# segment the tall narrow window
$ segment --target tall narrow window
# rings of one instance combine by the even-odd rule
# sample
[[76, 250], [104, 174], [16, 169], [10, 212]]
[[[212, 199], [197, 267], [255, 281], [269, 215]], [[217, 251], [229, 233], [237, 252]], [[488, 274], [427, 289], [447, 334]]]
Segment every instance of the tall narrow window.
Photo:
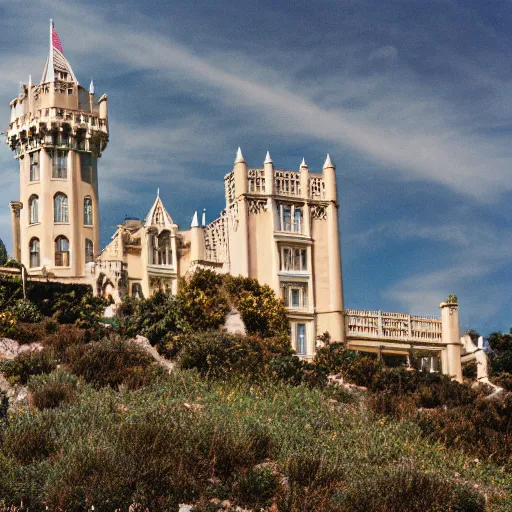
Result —
[[66, 195], [62, 193], [57, 193], [54, 197], [54, 222], [59, 223], [65, 223], [69, 222], [68, 205], [68, 199]]
[[93, 262], [94, 261], [94, 257], [93, 242], [89, 239], [85, 239], [85, 263]]
[[30, 153], [30, 181], [39, 181], [40, 179], [40, 175], [39, 158], [40, 154], [39, 150], [34, 152]]
[[297, 353], [303, 355], [307, 354], [306, 332], [306, 328], [305, 324], [297, 324], [296, 331], [297, 341], [296, 339], [297, 345]]
[[89, 195], [84, 198], [84, 225], [88, 226], [93, 225], [93, 218], [92, 201]]
[[81, 177], [82, 181], [88, 183], [92, 183], [92, 158], [90, 153], [80, 153], [81, 171]]
[[54, 150], [52, 153], [52, 178], [59, 179], [67, 179], [67, 151], [61, 150]]
[[285, 203], [278, 203], [278, 213], [279, 217], [278, 222], [278, 229], [282, 231], [298, 233], [303, 233], [303, 206]]
[[132, 297], [136, 298], [137, 299], [143, 299], [144, 297], [141, 285], [140, 283], [134, 283], [132, 286]]
[[29, 199], [29, 222], [30, 224], [34, 224], [39, 222], [39, 199], [37, 195], [32, 195]]
[[69, 242], [67, 238], [63, 236], [60, 236], [55, 239], [55, 266], [69, 266]]
[[29, 245], [30, 259], [30, 268], [40, 267], [40, 243], [38, 238], [32, 238]]

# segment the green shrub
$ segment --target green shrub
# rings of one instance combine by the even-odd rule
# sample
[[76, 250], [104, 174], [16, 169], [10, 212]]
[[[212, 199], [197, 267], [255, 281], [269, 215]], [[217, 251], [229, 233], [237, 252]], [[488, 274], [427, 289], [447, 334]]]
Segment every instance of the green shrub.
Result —
[[47, 349], [36, 351], [27, 351], [20, 354], [15, 358], [11, 360], [0, 360], [0, 372], [4, 374], [7, 379], [13, 384], [20, 384], [25, 385], [31, 376], [49, 373], [54, 370], [57, 364], [51, 351]]
[[11, 306], [8, 309], [13, 315], [18, 323], [35, 323], [40, 321], [42, 317], [37, 307], [34, 303], [29, 300], [25, 299], [19, 299]]
[[427, 412], [420, 415], [417, 421], [424, 433], [434, 439], [442, 442], [448, 446], [464, 450], [468, 453], [483, 458], [487, 458], [512, 469], [512, 394], [507, 394], [499, 399], [489, 400], [484, 397], [480, 396], [472, 403], [447, 409], [439, 408]]
[[447, 512], [485, 512], [485, 500], [483, 496], [466, 486], [459, 485], [449, 480], [444, 479], [413, 469], [404, 467], [394, 469], [378, 474], [349, 486], [345, 492], [341, 493], [340, 506], [338, 510], [350, 512], [422, 512], [426, 511]]
[[194, 334], [182, 334], [177, 336], [168, 345], [166, 349], [167, 353], [176, 357], [181, 369], [197, 369], [202, 376], [215, 379], [232, 377], [234, 375], [242, 375], [252, 378], [263, 375], [274, 368], [274, 363], [270, 364], [278, 354], [287, 355], [291, 353], [290, 344], [285, 344], [281, 338], [261, 339], [257, 337], [217, 332], [206, 332]]
[[499, 386], [510, 392], [512, 392], [512, 373], [505, 373], [505, 372], [500, 374], [493, 378], [494, 383]]
[[40, 410], [48, 409], [57, 407], [63, 403], [73, 403], [77, 398], [77, 376], [61, 371], [57, 371], [50, 374], [35, 376], [30, 379], [28, 385], [31, 396], [31, 403]]
[[133, 342], [127, 342], [115, 336], [99, 341], [86, 344], [74, 344], [69, 346], [64, 353], [63, 359], [69, 371], [80, 377], [96, 388], [109, 386], [115, 389], [120, 385], [124, 385], [131, 389], [136, 389], [151, 382], [164, 372], [152, 368], [154, 361], [149, 355]]
[[242, 505], [246, 507], [260, 508], [268, 506], [278, 490], [279, 486], [279, 481], [277, 476], [270, 466], [257, 466], [241, 474], [236, 477], [235, 484], [235, 496], [237, 501]]

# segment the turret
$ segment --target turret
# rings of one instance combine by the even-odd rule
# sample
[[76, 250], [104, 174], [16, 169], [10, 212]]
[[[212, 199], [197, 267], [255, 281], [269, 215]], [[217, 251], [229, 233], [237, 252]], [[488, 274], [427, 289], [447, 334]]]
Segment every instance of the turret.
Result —
[[20, 175], [20, 201], [25, 206], [19, 213], [19, 233], [20, 259], [31, 274], [36, 275], [50, 271], [57, 276], [76, 277], [84, 275], [85, 264], [93, 260], [99, 249], [99, 217], [97, 161], [108, 145], [108, 120], [106, 104], [102, 107], [95, 102], [93, 81], [88, 90], [80, 85], [64, 53], [62, 43], [50, 20], [49, 51], [39, 83], [34, 85], [30, 76], [27, 84], [21, 84], [20, 93], [11, 103], [11, 113], [7, 136], [7, 143], [19, 161]]
[[233, 171], [235, 178], [235, 197], [239, 198], [238, 197], [243, 194], [247, 194], [247, 165], [241, 151], [241, 148], [239, 147], [235, 158]]
[[328, 153], [325, 162], [323, 166], [323, 171], [325, 187], [326, 197], [327, 200], [337, 201], [337, 192], [336, 179], [335, 166], [332, 162], [331, 158]]
[[274, 164], [271, 158], [269, 151], [267, 151], [266, 156], [264, 163], [265, 186], [265, 190], [266, 194], [271, 195], [274, 193]]

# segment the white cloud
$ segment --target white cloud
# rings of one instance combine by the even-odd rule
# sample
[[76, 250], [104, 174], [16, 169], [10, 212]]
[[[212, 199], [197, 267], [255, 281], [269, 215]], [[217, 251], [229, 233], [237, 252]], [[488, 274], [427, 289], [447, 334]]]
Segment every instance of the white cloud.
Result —
[[378, 60], [395, 59], [398, 55], [398, 51], [396, 47], [392, 45], [386, 45], [375, 50], [370, 54], [368, 58], [370, 61], [374, 60]]

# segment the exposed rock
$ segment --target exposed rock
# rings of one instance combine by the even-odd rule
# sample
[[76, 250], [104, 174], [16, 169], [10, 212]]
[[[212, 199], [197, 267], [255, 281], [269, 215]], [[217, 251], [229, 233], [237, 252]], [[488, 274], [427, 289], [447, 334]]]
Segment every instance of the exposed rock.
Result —
[[159, 354], [156, 348], [151, 345], [148, 339], [141, 335], [137, 335], [134, 339], [130, 340], [139, 346], [154, 359], [157, 364], [166, 369], [170, 372], [174, 369], [175, 365], [174, 363], [166, 359]]
[[238, 310], [233, 306], [230, 311], [227, 315], [225, 320], [224, 327], [227, 333], [232, 334], [239, 334], [246, 335], [246, 330], [245, 325]]
[[358, 386], [354, 384], [344, 382], [344, 377], [340, 374], [336, 374], [334, 375], [332, 374], [328, 376], [328, 382], [334, 384], [351, 392], [360, 391], [367, 391], [367, 388], [363, 386]]
[[39, 351], [43, 349], [42, 344], [36, 342], [29, 344], [24, 344], [20, 345], [17, 341], [7, 338], [0, 338], [0, 359], [7, 359], [11, 360], [16, 358], [19, 354], [24, 352]]

